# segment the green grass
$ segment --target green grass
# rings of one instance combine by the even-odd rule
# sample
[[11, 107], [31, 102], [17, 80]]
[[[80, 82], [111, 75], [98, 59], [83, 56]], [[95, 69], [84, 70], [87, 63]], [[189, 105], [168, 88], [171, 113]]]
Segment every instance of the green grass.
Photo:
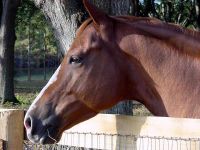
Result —
[[133, 116], [152, 116], [152, 115], [146, 107], [145, 109], [145, 106], [141, 104], [136, 104], [138, 105], [134, 105], [133, 108]]
[[42, 81], [36, 80], [34, 81], [16, 81], [15, 84], [15, 95], [18, 100], [21, 104], [20, 105], [21, 108], [27, 108], [29, 106], [39, 93], [41, 91], [42, 87], [44, 87], [47, 82], [48, 81]]
[[[20, 108], [25, 109], [23, 108], [28, 108], [32, 102], [36, 97], [44, 86], [46, 85], [47, 81], [42, 80], [44, 79], [43, 69], [38, 69], [38, 68], [36, 69], [32, 69], [31, 72], [31, 81], [27, 81], [28, 77], [27, 76], [27, 69], [19, 69], [15, 71], [14, 85], [15, 87], [15, 95], [20, 104], [13, 104], [8, 102], [6, 103], [2, 106], [0, 104], [0, 109], [1, 107], [8, 108]], [[47, 78], [48, 81], [50, 77], [51, 77], [55, 70], [55, 68], [47, 68], [46, 72]]]
[[18, 89], [15, 93], [16, 98], [17, 98], [20, 103], [19, 108], [23, 108], [24, 109], [28, 108], [33, 101], [39, 93], [39, 90], [34, 90], [31, 92], [27, 92], [26, 90], [22, 89]]
[[[0, 104], [0, 109], [1, 107], [8, 108], [28, 108], [32, 102], [36, 97], [42, 88], [43, 87], [44, 87], [47, 82], [48, 81], [44, 81], [44, 70], [41, 68], [35, 68], [37, 69], [32, 68], [31, 71], [31, 81], [27, 81], [28, 79], [28, 75], [27, 77], [28, 72], [27, 68], [23, 68], [21, 69], [16, 69], [15, 72], [14, 82], [15, 90], [15, 95], [20, 104], [13, 104], [8, 102], [6, 103], [2, 106]], [[47, 68], [46, 71], [46, 79], [49, 80], [49, 79], [52, 75], [54, 72], [56, 68]]]
[[[16, 69], [15, 71], [15, 75], [14, 79], [17, 81], [27, 81], [28, 79], [28, 69], [26, 68], [22, 68], [24, 69]], [[31, 69], [31, 80], [37, 81], [41, 81], [44, 80], [44, 72], [43, 68], [39, 68], [35, 69]], [[52, 76], [56, 69], [57, 68], [47, 68], [46, 71], [46, 79], [49, 80], [51, 76]]]
[[2, 106], [0, 106], [1, 109], [1, 107], [6, 108], [14, 108], [25, 109], [29, 107], [32, 102], [36, 97], [39, 93], [42, 88], [47, 82], [48, 81], [40, 81], [36, 80], [38, 81], [15, 81], [15, 95], [17, 99], [20, 103], [21, 104], [13, 104], [8, 102], [6, 103]]
[[30, 81], [15, 81], [15, 88], [17, 92], [19, 88], [20, 89], [23, 89], [28, 92], [31, 92], [35, 90], [41, 90], [43, 86], [44, 87], [46, 85], [47, 81], [32, 80]]

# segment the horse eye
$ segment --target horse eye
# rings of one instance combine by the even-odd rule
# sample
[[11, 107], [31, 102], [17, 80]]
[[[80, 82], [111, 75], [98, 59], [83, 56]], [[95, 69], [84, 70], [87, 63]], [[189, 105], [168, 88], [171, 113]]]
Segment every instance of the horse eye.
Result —
[[83, 57], [75, 56], [71, 56], [69, 62], [71, 64], [81, 64], [83, 59], [81, 58]]

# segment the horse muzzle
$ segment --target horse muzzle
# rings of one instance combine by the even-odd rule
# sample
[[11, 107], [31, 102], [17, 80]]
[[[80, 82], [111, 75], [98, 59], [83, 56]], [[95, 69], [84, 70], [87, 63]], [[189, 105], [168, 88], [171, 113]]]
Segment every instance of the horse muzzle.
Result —
[[26, 115], [25, 119], [24, 120], [24, 125], [26, 129], [27, 137], [32, 143], [41, 144], [53, 144], [58, 142], [60, 138], [60, 136], [58, 136], [57, 128], [58, 127], [52, 124], [51, 124], [44, 120], [36, 119], [36, 117], [30, 115]]

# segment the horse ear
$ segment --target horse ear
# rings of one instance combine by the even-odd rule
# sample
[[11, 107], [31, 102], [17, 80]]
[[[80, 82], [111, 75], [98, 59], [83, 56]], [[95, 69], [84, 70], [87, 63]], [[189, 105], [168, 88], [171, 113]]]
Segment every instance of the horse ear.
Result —
[[84, 5], [87, 11], [92, 19], [94, 23], [94, 27], [101, 32], [102, 39], [103, 37], [105, 41], [106, 40], [110, 41], [113, 35], [111, 31], [113, 30], [113, 23], [112, 18], [108, 16], [108, 15], [92, 4], [87, 1], [89, 0], [83, 0]]
[[109, 22], [109, 18], [110, 19], [108, 15], [95, 6], [89, 2], [87, 1], [89, 0], [83, 0], [84, 7], [85, 7], [90, 16], [97, 27], [101, 26], [99, 25], [104, 25]]

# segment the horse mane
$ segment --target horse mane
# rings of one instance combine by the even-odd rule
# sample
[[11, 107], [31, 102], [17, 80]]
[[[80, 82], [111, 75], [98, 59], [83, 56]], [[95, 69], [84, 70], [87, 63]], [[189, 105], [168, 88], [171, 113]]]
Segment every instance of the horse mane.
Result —
[[118, 17], [113, 17], [118, 19], [121, 20], [122, 20], [126, 22], [128, 21], [130, 24], [130, 22], [133, 23], [143, 24], [147, 23], [146, 24], [151, 26], [153, 25], [158, 27], [159, 26], [165, 29], [169, 29], [174, 31], [175, 32], [181, 33], [185, 34], [194, 38], [197, 38], [197, 40], [200, 40], [200, 32], [198, 32], [198, 31], [183, 27], [179, 25], [172, 23], [167, 23], [158, 19], [154, 18], [147, 17], [143, 17], [127, 16], [116, 16]]
[[187, 55], [195, 57], [200, 57], [200, 32], [182, 27], [175, 24], [169, 23], [164, 22], [154, 18], [144, 17], [124, 16], [120, 16], [116, 17], [112, 17], [117, 21], [122, 22], [126, 24], [130, 25], [141, 33], [145, 36], [149, 36], [157, 39], [163, 41], [169, 45], [172, 46], [171, 50], [176, 50]]
[[[200, 32], [182, 27], [175, 24], [163, 22], [158, 19], [146, 17], [123, 16], [122, 16], [114, 16], [112, 17], [115, 21], [124, 23], [130, 25], [137, 30], [142, 34], [145, 36], [149, 36], [157, 39], [163, 41], [172, 47], [171, 50], [175, 50], [184, 54], [195, 57], [200, 57]], [[76, 33], [77, 36], [81, 36], [80, 35], [88, 25], [92, 23], [92, 19], [88, 18], [79, 28]]]

